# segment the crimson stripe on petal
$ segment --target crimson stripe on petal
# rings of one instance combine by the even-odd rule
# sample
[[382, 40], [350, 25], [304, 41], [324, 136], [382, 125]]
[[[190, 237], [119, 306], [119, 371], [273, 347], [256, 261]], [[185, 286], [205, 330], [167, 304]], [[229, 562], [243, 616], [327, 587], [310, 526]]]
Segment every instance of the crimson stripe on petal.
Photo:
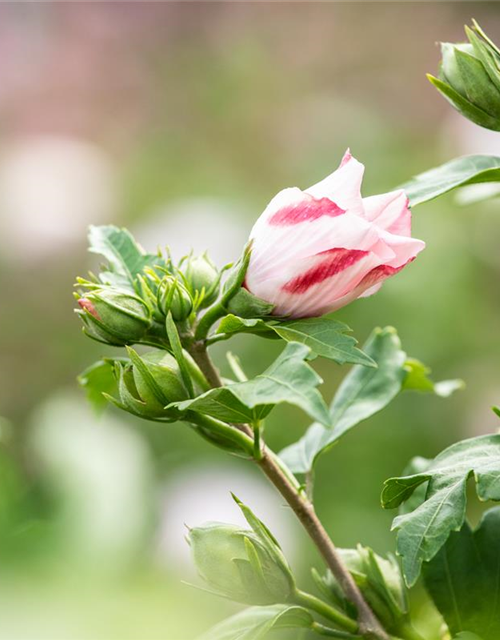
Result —
[[345, 213], [345, 210], [327, 198], [316, 199], [311, 197], [310, 199], [303, 200], [295, 204], [288, 205], [283, 207], [273, 214], [269, 220], [269, 224], [275, 226], [289, 226], [308, 221], [313, 221], [323, 216], [336, 217]]
[[336, 248], [319, 253], [318, 256], [324, 256], [324, 259], [301, 275], [295, 277], [286, 283], [282, 289], [289, 293], [301, 294], [306, 292], [309, 288], [326, 280], [336, 275], [355, 264], [369, 253], [368, 251]]
[[365, 276], [360, 283], [360, 286], [369, 287], [374, 285], [385, 279], [394, 275], [401, 271], [401, 270], [416, 258], [412, 258], [404, 264], [399, 267], [392, 267], [388, 265], [381, 265], [374, 268]]

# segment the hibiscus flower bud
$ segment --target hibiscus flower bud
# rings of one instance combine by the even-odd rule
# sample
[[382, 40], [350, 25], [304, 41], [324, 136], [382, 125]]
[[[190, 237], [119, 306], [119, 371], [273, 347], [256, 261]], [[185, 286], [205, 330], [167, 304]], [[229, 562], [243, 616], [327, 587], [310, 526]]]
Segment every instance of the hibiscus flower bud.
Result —
[[203, 295], [200, 306], [203, 308], [213, 303], [218, 298], [220, 275], [218, 269], [211, 260], [206, 252], [199, 256], [190, 257], [187, 261], [184, 274], [190, 290], [193, 296], [197, 295]]
[[[357, 549], [338, 549], [342, 559], [369, 605], [384, 624], [388, 631], [396, 635], [409, 624], [409, 611], [407, 597], [407, 592], [399, 566], [395, 558], [386, 559], [374, 553], [372, 549], [358, 545]], [[337, 604], [348, 607], [353, 605], [343, 601], [345, 597], [339, 583], [329, 570], [322, 579], [323, 585]]]
[[150, 309], [142, 300], [133, 294], [108, 287], [104, 287], [89, 291], [77, 301], [81, 309], [77, 311], [83, 321], [86, 333], [91, 337], [99, 341], [118, 346], [139, 342], [144, 336], [150, 327], [152, 322]]
[[500, 131], [500, 51], [475, 22], [472, 29], [466, 27], [466, 33], [470, 42], [457, 44], [447, 43], [441, 43], [442, 61], [438, 78], [428, 75], [429, 80], [462, 115], [479, 125], [496, 131]]
[[170, 275], [168, 275], [163, 278], [159, 287], [158, 293], [159, 307], [166, 316], [170, 310], [175, 321], [184, 321], [190, 314], [193, 307], [193, 300], [187, 288], [177, 279]]
[[347, 150], [338, 169], [322, 181], [304, 191], [297, 188], [289, 188], [282, 191], [272, 200], [251, 231], [252, 251], [244, 285], [252, 294], [273, 305], [273, 314], [298, 318], [320, 316], [338, 309], [361, 297], [371, 295], [379, 289], [385, 279], [399, 272], [426, 246], [423, 241], [411, 238], [411, 215], [407, 198], [403, 190], [362, 198], [360, 192], [364, 168]]
[[130, 363], [125, 364], [118, 362], [117, 364], [119, 383], [118, 388], [119, 398], [114, 400], [120, 407], [136, 415], [143, 417], [156, 419], [160, 418], [171, 419], [175, 418], [175, 412], [165, 409], [168, 404], [187, 399], [188, 395], [183, 383], [177, 362], [174, 357], [162, 350], [153, 350], [141, 356], [133, 349], [128, 348]]
[[244, 529], [234, 525], [219, 523], [208, 523], [189, 531], [188, 539], [197, 569], [210, 588], [237, 602], [256, 605], [267, 605], [287, 602], [293, 592], [293, 579], [290, 572], [276, 562], [253, 531]]

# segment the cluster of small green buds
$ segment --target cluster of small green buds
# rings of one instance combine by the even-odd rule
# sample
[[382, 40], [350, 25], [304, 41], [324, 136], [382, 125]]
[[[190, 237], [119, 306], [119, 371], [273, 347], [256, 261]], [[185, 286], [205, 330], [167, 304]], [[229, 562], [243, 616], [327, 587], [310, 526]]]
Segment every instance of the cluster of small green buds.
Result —
[[188, 398], [188, 394], [183, 383], [178, 364], [173, 356], [163, 350], [154, 350], [140, 356], [132, 348], [128, 348], [130, 361], [117, 360], [115, 364], [118, 381], [118, 398], [108, 397], [112, 402], [121, 408], [138, 416], [151, 419], [175, 419], [175, 412], [166, 408], [170, 403], [184, 400]]
[[191, 256], [187, 259], [183, 268], [184, 276], [191, 295], [198, 301], [198, 307], [203, 308], [212, 304], [218, 298], [221, 274], [206, 252], [199, 256]]
[[[386, 559], [376, 554], [372, 549], [358, 545], [357, 549], [338, 549], [341, 557], [367, 602], [384, 625], [387, 630], [395, 635], [409, 623], [409, 610], [407, 596], [407, 592], [398, 563], [392, 556]], [[352, 603], [346, 602], [342, 588], [329, 570], [324, 577], [312, 572], [318, 586], [324, 594], [330, 596], [333, 601], [351, 613]]]
[[170, 311], [174, 320], [178, 322], [186, 320], [189, 316], [193, 308], [193, 300], [187, 288], [178, 279], [171, 275], [166, 275], [162, 279], [158, 288], [158, 307], [165, 316]]
[[470, 42], [457, 44], [447, 43], [441, 43], [442, 61], [438, 78], [428, 75], [429, 80], [462, 115], [478, 125], [496, 131], [500, 131], [500, 50], [488, 37], [475, 21], [472, 28], [465, 27], [466, 34]]
[[138, 342], [144, 337], [152, 323], [151, 310], [140, 298], [133, 294], [110, 287], [94, 287], [83, 296], [78, 298], [78, 302], [80, 309], [76, 311], [80, 316], [84, 324], [84, 331], [91, 337], [98, 341], [113, 345], [121, 346]]
[[219, 594], [238, 602], [255, 605], [270, 605], [289, 601], [294, 592], [293, 579], [289, 570], [276, 560], [259, 538], [254, 531], [243, 529], [235, 525], [220, 523], [208, 523], [202, 526], [191, 529], [188, 536], [197, 570], [208, 586]]

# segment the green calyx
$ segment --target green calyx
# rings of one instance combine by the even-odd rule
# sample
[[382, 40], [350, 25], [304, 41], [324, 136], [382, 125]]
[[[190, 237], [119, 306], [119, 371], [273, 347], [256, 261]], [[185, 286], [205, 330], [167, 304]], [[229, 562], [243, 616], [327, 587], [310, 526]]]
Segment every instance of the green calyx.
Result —
[[191, 256], [186, 261], [183, 270], [185, 280], [191, 294], [197, 301], [199, 308], [204, 308], [215, 302], [219, 294], [219, 289], [221, 274], [206, 252], [199, 256]]
[[93, 289], [77, 299], [80, 308], [77, 312], [83, 322], [86, 333], [91, 337], [99, 341], [114, 345], [121, 346], [138, 342], [143, 338], [152, 324], [151, 309], [136, 295], [109, 287], [103, 287]]
[[475, 21], [472, 28], [466, 27], [465, 29], [469, 42], [456, 44], [450, 43], [442, 43], [441, 47], [442, 55], [442, 61], [438, 78], [430, 75], [428, 77], [431, 82], [458, 111], [465, 117], [479, 125], [496, 131], [500, 130], [500, 52], [494, 43], [489, 39]]
[[[398, 563], [394, 557], [384, 558], [374, 553], [372, 549], [358, 545], [357, 549], [339, 549], [339, 553], [357, 585], [370, 606], [389, 632], [398, 635], [398, 631], [409, 624], [409, 613], [406, 590]], [[350, 614], [354, 614], [353, 605], [346, 600], [341, 587], [329, 570], [324, 577], [313, 574], [320, 590], [336, 604]]]
[[164, 409], [168, 404], [188, 397], [176, 359], [165, 351], [155, 350], [139, 356], [135, 350], [128, 348], [129, 362], [115, 361], [115, 370], [118, 380], [118, 397], [107, 396], [109, 400], [123, 409], [135, 415], [150, 419], [158, 419], [175, 420], [177, 415], [175, 411]]
[[185, 286], [175, 277], [171, 275], [167, 275], [162, 279], [158, 289], [157, 297], [159, 310], [166, 316], [170, 310], [174, 320], [180, 322], [186, 320], [189, 316], [193, 308], [193, 300], [191, 295]]
[[257, 605], [266, 605], [287, 602], [294, 592], [290, 573], [272, 557], [255, 532], [233, 525], [221, 523], [208, 523], [190, 530], [188, 540], [191, 547], [195, 564], [201, 576], [210, 588], [222, 595], [238, 602]]

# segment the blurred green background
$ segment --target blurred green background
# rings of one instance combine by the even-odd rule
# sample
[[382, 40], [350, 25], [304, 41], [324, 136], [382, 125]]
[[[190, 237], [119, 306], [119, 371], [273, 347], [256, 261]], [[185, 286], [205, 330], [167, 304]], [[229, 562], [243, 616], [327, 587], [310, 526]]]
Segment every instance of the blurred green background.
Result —
[[[93, 416], [76, 384], [77, 373], [109, 350], [84, 338], [72, 311], [73, 278], [99, 263], [86, 253], [86, 228], [90, 223], [127, 225], [148, 250], [171, 243], [175, 255], [207, 247], [218, 264], [237, 257], [254, 221], [274, 194], [286, 186], [308, 187], [334, 170], [347, 146], [366, 166], [364, 195], [390, 190], [413, 175], [463, 153], [499, 153], [500, 137], [462, 120], [428, 84], [424, 72], [435, 72], [439, 58], [438, 40], [462, 40], [462, 26], [474, 16], [496, 41], [500, 40], [500, 10], [496, 2], [416, 3], [72, 3], [42, 4], [2, 3], [0, 9], [0, 413], [0, 636], [4, 640], [188, 640], [238, 608], [183, 583], [197, 583], [183, 538], [184, 527], [212, 519], [240, 522], [228, 492], [233, 491], [263, 518], [282, 542], [301, 584], [310, 587], [309, 566], [322, 563], [282, 502], [251, 467], [209, 447], [181, 425], [159, 425], [138, 421], [110, 409], [100, 420]], [[455, 440], [495, 430], [499, 423], [488, 407], [499, 400], [496, 375], [499, 360], [500, 272], [498, 199], [479, 205], [460, 205], [451, 195], [414, 212], [414, 235], [427, 241], [427, 250], [375, 297], [355, 303], [338, 313], [362, 342], [374, 326], [395, 325], [409, 354], [430, 364], [436, 378], [463, 377], [468, 388], [449, 400], [408, 394], [348, 436], [318, 464], [316, 500], [318, 512], [338, 546], [371, 545], [380, 553], [394, 549], [390, 514], [378, 507], [382, 480], [401, 472], [412, 455], [432, 456]], [[298, 438], [307, 426], [307, 418], [292, 409], [278, 409], [270, 421], [267, 440], [278, 449]], [[266, 367], [280, 346], [249, 337], [236, 339], [232, 347], [253, 374]], [[439, 621], [419, 590], [414, 598], [421, 629], [437, 639]], [[328, 400], [347, 369], [325, 360], [317, 364]], [[215, 355], [224, 370], [223, 350], [217, 346]], [[474, 501], [470, 515], [475, 520], [480, 508]]]

